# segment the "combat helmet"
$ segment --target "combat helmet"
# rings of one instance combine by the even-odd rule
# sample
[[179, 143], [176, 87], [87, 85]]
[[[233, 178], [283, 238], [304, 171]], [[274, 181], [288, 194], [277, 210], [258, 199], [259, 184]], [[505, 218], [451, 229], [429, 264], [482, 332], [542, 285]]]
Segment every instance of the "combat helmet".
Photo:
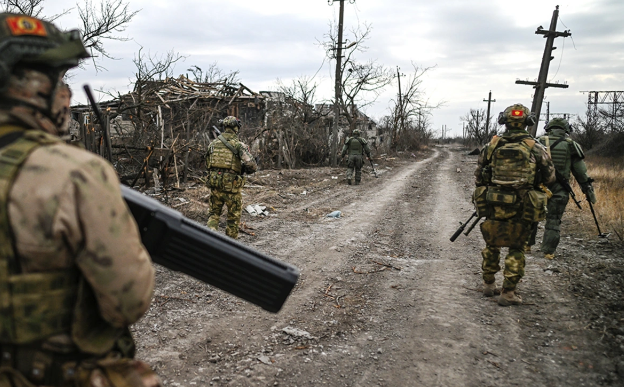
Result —
[[568, 134], [572, 132], [572, 128], [568, 121], [566, 119], [562, 118], [553, 118], [546, 124], [545, 129], [546, 132], [549, 132], [551, 129], [558, 128], [564, 129], [567, 134], [568, 132]]
[[238, 130], [242, 125], [241, 121], [235, 117], [233, 116], [229, 116], [220, 121], [220, 124], [225, 128], [231, 128], [235, 131], [233, 132], [238, 132]]
[[498, 121], [499, 124], [504, 125], [510, 128], [524, 129], [528, 126], [534, 125], [536, 122], [535, 117], [528, 108], [521, 104], [518, 103], [511, 106], [507, 107], [504, 111], [499, 114]]
[[77, 66], [81, 59], [89, 57], [82, 41], [78, 29], [64, 32], [55, 27], [52, 23], [25, 15], [6, 13], [0, 13], [0, 88], [4, 89], [7, 85], [7, 81], [17, 64], [26, 64], [51, 68], [61, 68], [65, 70]]
[[[56, 28], [52, 23], [25, 15], [6, 13], [0, 13], [0, 103], [3, 109], [20, 109], [20, 118], [37, 121], [41, 129], [56, 134], [64, 133], [68, 128], [69, 123], [71, 91], [63, 81], [63, 76], [68, 69], [77, 66], [80, 60], [89, 56], [82, 41], [78, 30], [64, 32]], [[27, 110], [39, 113], [26, 113]]]
[[361, 134], [360, 130], [359, 129], [355, 129], [352, 131], [352, 135], [355, 136], [360, 136]]

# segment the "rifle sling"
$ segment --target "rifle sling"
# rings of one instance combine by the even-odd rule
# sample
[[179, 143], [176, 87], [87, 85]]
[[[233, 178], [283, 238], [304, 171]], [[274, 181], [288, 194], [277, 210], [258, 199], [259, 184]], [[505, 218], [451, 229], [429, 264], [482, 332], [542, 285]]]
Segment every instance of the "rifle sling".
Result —
[[220, 134], [217, 138], [236, 156], [239, 157], [239, 152], [223, 137], [224, 136]]

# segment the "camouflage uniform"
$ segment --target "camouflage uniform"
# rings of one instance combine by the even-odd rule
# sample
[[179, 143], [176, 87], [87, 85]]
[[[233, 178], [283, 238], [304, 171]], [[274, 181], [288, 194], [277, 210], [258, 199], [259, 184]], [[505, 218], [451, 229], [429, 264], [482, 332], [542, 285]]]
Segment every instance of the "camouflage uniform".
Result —
[[[531, 231], [531, 225], [534, 220], [545, 217], [546, 198], [544, 193], [535, 189], [536, 183], [551, 184], [554, 180], [554, 168], [551, 160], [544, 147], [535, 141], [524, 129], [526, 125], [525, 119], [513, 123], [501, 119], [506, 125], [506, 130], [501, 137], [495, 136], [480, 152], [477, 168], [475, 172], [477, 187], [473, 197], [479, 216], [484, 216], [488, 219], [480, 226], [487, 246], [482, 251], [483, 279], [486, 285], [494, 284], [496, 274], [500, 269], [500, 247], [510, 247], [505, 260], [503, 291], [514, 291], [519, 281], [524, 276], [525, 259], [523, 250]], [[508, 108], [504, 113], [509, 114], [513, 112], [523, 117], [531, 113], [521, 105], [514, 105], [512, 109]], [[525, 109], [522, 113], [518, 113], [520, 107]], [[513, 158], [508, 157], [511, 152]]]
[[[556, 169], [565, 179], [569, 181], [571, 172], [592, 203], [596, 202], [592, 187], [587, 172], [587, 168], [583, 160], [584, 155], [580, 145], [571, 139], [567, 134], [570, 130], [569, 122], [560, 118], [555, 118], [546, 125], [547, 134], [537, 139], [548, 149]], [[550, 188], [553, 194], [552, 198], [548, 202], [544, 235], [541, 245], [541, 251], [549, 258], [553, 257], [560, 240], [560, 230], [561, 220], [569, 199], [569, 193], [556, 181]]]
[[[28, 53], [10, 66], [4, 91], [0, 92], [0, 208], [0, 292], [0, 387], [121, 385], [130, 386], [160, 386], [160, 380], [145, 363], [133, 360], [134, 344], [127, 326], [139, 319], [149, 307], [154, 286], [154, 271], [148, 254], [141, 242], [136, 224], [121, 196], [120, 183], [112, 166], [100, 157], [62, 142], [57, 136], [64, 134], [68, 126], [70, 91], [62, 81], [65, 70], [87, 54], [78, 36], [61, 34], [52, 24], [22, 15], [0, 14], [0, 34], [13, 36], [5, 38], [9, 45], [22, 42], [16, 37], [27, 36]], [[34, 62], [41, 56], [57, 65], [48, 67], [44, 61], [31, 69], [23, 64]], [[44, 43], [37, 47], [37, 38]]]
[[227, 208], [226, 235], [236, 239], [238, 235], [240, 219], [242, 214], [242, 196], [241, 191], [245, 181], [243, 173], [254, 173], [257, 169], [257, 165], [249, 150], [248, 146], [238, 140], [237, 133], [240, 123], [235, 117], [228, 117], [223, 120], [223, 126], [227, 129], [209, 145], [206, 163], [208, 171], [207, 185], [211, 188], [209, 218], [206, 226], [214, 230], [218, 230], [219, 221], [224, 204]]
[[367, 140], [360, 137], [360, 131], [356, 128], [353, 132], [353, 137], [347, 137], [344, 144], [341, 154], [341, 158], [348, 154], [346, 178], [349, 185], [351, 182], [355, 171], [355, 184], [358, 185], [361, 181], [361, 171], [364, 161], [363, 156], [365, 153], [369, 161], [371, 157], [370, 150]]

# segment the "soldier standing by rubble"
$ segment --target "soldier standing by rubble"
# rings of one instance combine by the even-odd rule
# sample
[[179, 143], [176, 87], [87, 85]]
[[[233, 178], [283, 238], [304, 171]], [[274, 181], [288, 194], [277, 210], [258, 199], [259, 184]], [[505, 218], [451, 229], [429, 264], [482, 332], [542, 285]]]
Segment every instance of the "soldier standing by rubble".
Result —
[[113, 167], [101, 157], [65, 143], [58, 137], [66, 135], [70, 118], [70, 91], [63, 81], [64, 73], [88, 56], [77, 30], [62, 33], [52, 24], [29, 16], [3, 13], [0, 19], [0, 220], [0, 387], [65, 386], [161, 386], [160, 381], [147, 364], [133, 360], [135, 348], [128, 326], [138, 320], [149, 307], [153, 291], [154, 271], [148, 254], [141, 242], [136, 224], [121, 195], [119, 181]]
[[348, 184], [351, 185], [354, 172], [355, 172], [355, 184], [359, 185], [361, 181], [361, 171], [364, 161], [363, 157], [365, 153], [369, 161], [371, 158], [370, 149], [367, 141], [360, 137], [360, 129], [354, 129], [352, 133], [352, 137], [347, 137], [344, 144], [341, 154], [342, 159], [343, 157], [348, 154], [346, 179]]
[[545, 148], [527, 133], [526, 126], [535, 124], [535, 118], [526, 107], [520, 104], [516, 104], [507, 108], [499, 116], [498, 124], [504, 124], [506, 129], [501, 137], [496, 136], [481, 150], [476, 171], [476, 187], [473, 198], [479, 216], [488, 218], [481, 225], [481, 230], [487, 246], [482, 251], [482, 265], [484, 285], [483, 295], [490, 297], [497, 293], [495, 282], [495, 275], [500, 269], [500, 255], [501, 247], [510, 247], [505, 260], [503, 287], [498, 300], [499, 305], [505, 306], [521, 304], [522, 300], [516, 293], [516, 286], [524, 274], [525, 260], [524, 249], [532, 230], [532, 223], [545, 219], [547, 193], [537, 187], [552, 184], [555, 180], [553, 164]]
[[218, 230], [219, 221], [224, 204], [227, 206], [226, 234], [234, 239], [238, 238], [239, 226], [242, 210], [242, 196], [241, 191], [245, 182], [244, 173], [254, 173], [257, 169], [256, 163], [251, 154], [248, 146], [239, 141], [237, 134], [241, 126], [241, 122], [236, 117], [228, 116], [220, 122], [225, 132], [218, 135], [218, 138], [211, 142], [208, 149], [206, 163], [208, 171], [207, 184], [211, 190], [210, 199], [210, 208], [207, 226], [214, 230]]
[[[548, 122], [545, 128], [547, 134], [538, 139], [546, 148], [550, 154], [557, 173], [556, 181], [550, 188], [553, 194], [548, 203], [544, 235], [540, 248], [546, 259], [553, 259], [555, 252], [560, 240], [560, 231], [561, 219], [568, 203], [570, 194], [563, 186], [569, 185], [570, 173], [574, 176], [586, 197], [592, 204], [596, 204], [596, 197], [591, 183], [592, 179], [587, 176], [587, 168], [584, 161], [584, 154], [579, 144], [572, 140], [569, 136], [572, 130], [568, 121], [562, 118], [554, 118]], [[534, 235], [538, 228], [534, 227]]]

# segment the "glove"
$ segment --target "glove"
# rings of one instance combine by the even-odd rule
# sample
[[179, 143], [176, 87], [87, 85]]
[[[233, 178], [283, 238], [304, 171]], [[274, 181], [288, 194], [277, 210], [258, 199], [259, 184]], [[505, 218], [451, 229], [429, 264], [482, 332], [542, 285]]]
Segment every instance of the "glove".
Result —
[[588, 179], [588, 181], [580, 184], [581, 188], [587, 199], [587, 200], [593, 204], [597, 204], [597, 200], [592, 184], [591, 186], [592, 179]]

